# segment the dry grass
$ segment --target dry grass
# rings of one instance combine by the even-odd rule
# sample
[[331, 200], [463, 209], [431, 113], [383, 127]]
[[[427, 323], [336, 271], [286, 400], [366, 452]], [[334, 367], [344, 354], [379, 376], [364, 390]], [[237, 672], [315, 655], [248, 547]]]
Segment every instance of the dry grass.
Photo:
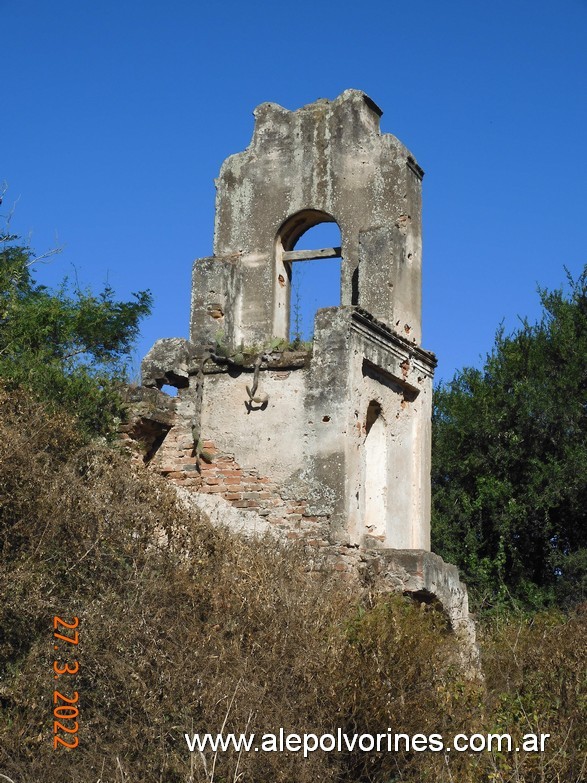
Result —
[[[585, 750], [585, 617], [552, 621], [543, 629], [502, 627], [487, 636], [486, 651], [488, 691], [464, 679], [455, 662], [455, 643], [441, 616], [396, 599], [359, 596], [327, 574], [307, 574], [302, 553], [267, 542], [245, 542], [215, 529], [181, 509], [170, 486], [144, 472], [135, 473], [124, 456], [100, 445], [84, 443], [69, 420], [48, 415], [36, 403], [0, 394], [0, 773], [19, 783], [274, 783], [438, 781], [578, 781]], [[453, 733], [491, 730], [518, 717], [520, 703], [531, 724], [554, 732], [559, 749], [569, 725], [564, 753], [545, 755], [540, 768], [532, 757], [520, 757], [516, 768], [508, 768], [503, 759], [455, 754], [448, 767], [442, 753], [315, 753], [307, 760], [297, 753], [189, 754], [183, 732], [278, 732], [358, 732]], [[72, 751], [52, 749], [53, 638], [52, 617], [80, 617], [79, 672], [62, 691], [80, 693], [80, 747]], [[556, 711], [544, 693], [556, 693]]]

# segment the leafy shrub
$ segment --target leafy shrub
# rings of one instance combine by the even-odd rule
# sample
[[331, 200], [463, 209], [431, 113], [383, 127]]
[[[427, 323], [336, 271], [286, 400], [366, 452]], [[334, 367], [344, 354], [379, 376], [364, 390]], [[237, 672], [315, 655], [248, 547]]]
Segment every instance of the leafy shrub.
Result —
[[446, 560], [459, 566], [479, 608], [513, 605], [536, 609], [555, 604], [567, 608], [587, 600], [587, 325], [587, 266], [577, 280], [569, 279], [569, 290], [540, 291], [544, 314], [538, 324], [525, 323], [510, 336], [499, 330], [494, 347], [481, 370], [466, 368], [434, 392], [432, 493], [433, 497], [433, 548]]
[[98, 295], [69, 286], [66, 280], [58, 290], [52, 291], [34, 281], [31, 271], [34, 261], [31, 249], [19, 243], [18, 237], [5, 231], [0, 233], [0, 377], [8, 387], [26, 389], [40, 399], [76, 415], [81, 426], [91, 435], [111, 435], [115, 430], [116, 419], [122, 414], [120, 398], [116, 390], [116, 382], [125, 378], [125, 365], [137, 335], [140, 320], [150, 312], [151, 303], [149, 292], [139, 292], [128, 302], [116, 300], [112, 289], [107, 285]]

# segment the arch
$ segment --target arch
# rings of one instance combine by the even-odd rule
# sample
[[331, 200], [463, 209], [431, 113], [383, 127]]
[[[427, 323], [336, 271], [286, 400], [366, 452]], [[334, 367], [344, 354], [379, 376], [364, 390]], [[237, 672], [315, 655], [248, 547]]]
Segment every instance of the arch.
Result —
[[[310, 262], [310, 264], [324, 260], [329, 263], [328, 259], [342, 259], [342, 233], [340, 237], [340, 245], [334, 247], [303, 250], [295, 250], [296, 246], [303, 236], [314, 227], [326, 223], [335, 224], [340, 232], [340, 226], [333, 216], [323, 211], [314, 209], [304, 209], [294, 214], [281, 225], [276, 236], [274, 254], [274, 296], [273, 319], [273, 336], [283, 339], [291, 339], [292, 288], [293, 266], [295, 262]], [[340, 304], [340, 285], [341, 273], [339, 260], [336, 268], [338, 296], [336, 304]], [[300, 307], [300, 302], [296, 302], [296, 309]], [[301, 337], [298, 332], [296, 338]], [[296, 331], [300, 332], [299, 325]]]
[[333, 216], [326, 212], [314, 209], [306, 209], [294, 214], [283, 223], [278, 232], [278, 241], [281, 245], [282, 250], [287, 251], [293, 250], [299, 239], [311, 228], [321, 223], [337, 222]]
[[364, 528], [367, 535], [383, 539], [386, 535], [387, 497], [387, 426], [379, 403], [373, 400], [369, 403], [366, 415], [365, 424], [366, 435], [364, 445]]

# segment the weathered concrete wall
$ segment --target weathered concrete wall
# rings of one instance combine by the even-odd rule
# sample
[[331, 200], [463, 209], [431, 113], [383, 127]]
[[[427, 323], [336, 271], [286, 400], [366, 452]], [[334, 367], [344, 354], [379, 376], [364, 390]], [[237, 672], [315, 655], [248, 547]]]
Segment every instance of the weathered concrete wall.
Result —
[[[367, 547], [429, 548], [431, 381], [435, 359], [365, 313], [352, 307], [322, 309], [316, 316], [313, 352], [293, 354], [269, 353], [262, 355], [258, 375], [258, 392], [266, 402], [253, 404], [248, 394], [255, 372], [251, 357], [238, 365], [232, 360], [208, 357], [199, 363], [197, 373], [188, 348], [179, 341], [164, 341], [147, 356], [144, 370], [153, 385], [177, 374], [190, 367], [189, 388], [181, 388], [175, 401], [176, 419], [153, 461], [153, 467], [187, 486], [202, 487], [202, 475], [219, 480], [213, 490], [204, 482], [204, 491], [222, 491], [230, 502], [258, 504], [268, 487], [253, 487], [258, 477], [270, 480], [280, 510], [270, 514], [281, 525], [281, 516], [300, 513], [303, 518], [329, 520], [329, 539]], [[212, 466], [200, 460], [194, 441], [194, 431], [214, 455]], [[171, 370], [157, 353], [170, 347], [176, 351], [181, 369]], [[248, 477], [240, 495], [233, 486], [243, 470]], [[379, 419], [373, 431], [368, 417], [375, 405]], [[218, 475], [211, 472], [220, 459], [222, 463]]]
[[225, 160], [216, 183], [217, 187], [214, 258], [197, 261], [194, 266], [191, 340], [197, 344], [202, 337], [222, 330], [231, 345], [265, 343], [273, 337], [287, 337], [290, 274], [283, 255], [311, 225], [326, 221], [337, 221], [342, 235], [341, 305], [357, 305], [409, 335], [414, 342], [420, 342], [421, 302], [421, 172], [410, 153], [394, 136], [379, 133], [380, 109], [363, 92], [348, 90], [334, 101], [319, 101], [293, 112], [268, 102], [255, 109], [255, 128], [250, 148]]
[[[267, 400], [262, 404], [251, 404], [246, 388], [251, 386], [255, 366], [209, 358], [203, 362], [201, 376], [192, 372], [189, 389], [181, 389], [177, 402], [177, 419], [153, 465], [174, 478], [181, 478], [184, 467], [193, 472], [198, 462], [192, 437], [193, 427], [219, 458], [230, 460], [233, 470], [253, 471], [255, 475], [269, 478], [282, 500], [303, 503], [305, 516], [329, 519], [331, 539], [359, 545], [429, 549], [430, 472], [430, 442], [429, 433], [433, 358], [370, 316], [352, 307], [322, 309], [316, 316], [313, 352], [289, 364], [279, 352], [263, 354], [258, 374], [258, 392]], [[148, 358], [146, 372], [168, 376], [172, 373], [153, 352]], [[226, 488], [225, 496], [236, 503], [259, 500], [249, 485], [243, 498]], [[370, 431], [369, 410], [376, 404], [380, 419], [374, 431]], [[187, 363], [185, 346], [179, 345], [183, 364]], [[201, 403], [197, 405], [197, 386], [201, 385]], [[378, 427], [381, 433], [376, 444], [373, 437]], [[210, 467], [201, 467], [211, 479]]]
[[303, 405], [306, 393], [308, 369], [291, 370], [265, 370], [260, 373], [259, 388], [270, 397], [266, 406], [250, 406], [245, 386], [251, 383], [251, 371], [236, 374], [225, 372], [207, 374], [205, 378], [201, 424], [201, 430], [206, 440], [211, 440], [220, 451], [232, 453], [239, 464], [254, 466], [261, 474], [270, 475], [276, 483], [285, 485], [293, 473], [303, 465], [308, 453], [308, 426]]
[[[352, 405], [347, 452], [349, 490], [347, 515], [350, 540], [365, 546], [430, 549], [430, 426], [432, 377], [435, 361], [432, 356], [402, 340], [389, 329], [360, 313], [355, 313], [352, 322], [352, 359], [350, 368]], [[369, 460], [373, 431], [369, 431], [368, 406], [376, 407], [381, 435], [378, 439], [381, 443]], [[380, 472], [379, 500], [371, 504], [378, 517], [374, 521], [368, 498], [373, 487], [370, 477], [374, 470]]]

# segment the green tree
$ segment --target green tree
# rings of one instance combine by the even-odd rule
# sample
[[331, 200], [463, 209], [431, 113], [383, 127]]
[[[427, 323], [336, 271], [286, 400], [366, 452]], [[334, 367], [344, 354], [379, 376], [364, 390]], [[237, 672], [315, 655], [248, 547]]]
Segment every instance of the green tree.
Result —
[[520, 328], [508, 337], [499, 329], [493, 350], [482, 369], [466, 368], [436, 391], [433, 419], [433, 546], [444, 558], [459, 565], [480, 607], [501, 604], [512, 599], [526, 606], [539, 606], [554, 600], [564, 604], [586, 600], [587, 590], [587, 267], [576, 281], [569, 276], [569, 292], [538, 289], [544, 311], [539, 322], [532, 325], [525, 320]]
[[6, 229], [0, 235], [0, 378], [6, 387], [24, 387], [46, 402], [66, 408], [77, 416], [82, 427], [90, 434], [109, 435], [122, 408], [116, 389], [116, 382], [125, 379], [125, 366], [138, 333], [140, 320], [150, 312], [151, 296], [145, 291], [134, 294], [131, 301], [117, 301], [111, 288], [107, 285], [97, 294], [70, 286], [66, 280], [56, 291], [36, 283], [31, 273], [36, 259], [30, 249]]

